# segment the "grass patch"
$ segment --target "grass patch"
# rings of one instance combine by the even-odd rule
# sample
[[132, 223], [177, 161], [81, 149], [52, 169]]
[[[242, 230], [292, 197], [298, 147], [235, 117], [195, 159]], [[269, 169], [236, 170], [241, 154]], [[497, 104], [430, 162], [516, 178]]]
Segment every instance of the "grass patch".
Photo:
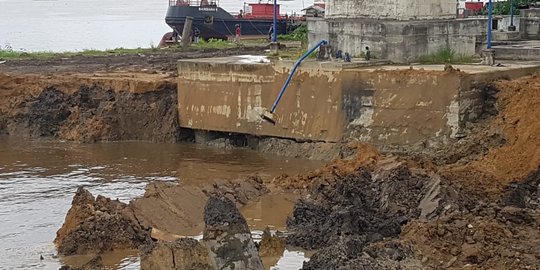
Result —
[[452, 49], [448, 48], [441, 48], [436, 53], [428, 55], [421, 56], [417, 59], [420, 63], [425, 64], [466, 64], [475, 62], [473, 56], [465, 56], [460, 54], [456, 54]]
[[[279, 50], [277, 54], [273, 54], [273, 53], [268, 54], [268, 57], [272, 58], [288, 60], [297, 60], [304, 55], [307, 51], [301, 48], [292, 48], [284, 50]], [[313, 59], [317, 58], [318, 50], [317, 50], [313, 52], [306, 58], [309, 59]]]
[[160, 49], [153, 47], [151, 48], [139, 48], [133, 49], [119, 48], [107, 50], [97, 50], [89, 49], [81, 51], [71, 52], [62, 52], [40, 51], [35, 52], [15, 51], [11, 49], [0, 49], [0, 58], [5, 60], [10, 59], [40, 59], [61, 58], [77, 56], [96, 56], [113, 55], [132, 54], [154, 52], [160, 50]]
[[201, 39], [198, 44], [193, 44], [190, 46], [199, 49], [227, 49], [236, 47], [237, 45], [233, 43], [231, 43], [225, 40], [217, 39], [210, 39], [206, 41]]
[[296, 41], [307, 42], [308, 36], [308, 32], [307, 25], [301, 25], [289, 34], [283, 35], [278, 35], [278, 40], [283, 41]]

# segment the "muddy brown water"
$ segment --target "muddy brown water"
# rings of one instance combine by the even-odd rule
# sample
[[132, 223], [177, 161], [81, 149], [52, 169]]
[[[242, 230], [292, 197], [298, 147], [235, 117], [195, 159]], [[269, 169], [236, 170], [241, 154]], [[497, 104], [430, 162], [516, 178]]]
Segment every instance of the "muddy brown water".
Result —
[[[93, 193], [119, 199], [126, 202], [133, 198], [143, 195], [146, 183], [150, 181], [201, 182], [213, 179], [230, 179], [244, 176], [257, 172], [265, 179], [284, 173], [293, 174], [307, 171], [321, 165], [320, 162], [292, 159], [260, 154], [249, 150], [215, 150], [191, 144], [158, 144], [138, 142], [83, 144], [45, 140], [16, 139], [9, 137], [0, 137], [0, 269], [58, 269], [61, 264], [52, 243], [57, 230], [61, 227], [75, 191], [78, 186], [85, 186]], [[294, 198], [289, 195], [280, 195], [272, 197], [266, 197], [249, 205], [242, 211], [253, 229], [263, 229], [267, 224], [277, 229], [283, 228], [287, 211], [291, 209]], [[120, 252], [106, 255], [104, 259], [112, 269], [138, 269], [138, 260], [136, 252]], [[276, 269], [288, 269], [287, 265], [301, 264], [302, 253], [291, 251], [285, 253], [279, 262], [277, 257], [274, 265], [286, 265]], [[63, 257], [61, 261], [70, 261]]]

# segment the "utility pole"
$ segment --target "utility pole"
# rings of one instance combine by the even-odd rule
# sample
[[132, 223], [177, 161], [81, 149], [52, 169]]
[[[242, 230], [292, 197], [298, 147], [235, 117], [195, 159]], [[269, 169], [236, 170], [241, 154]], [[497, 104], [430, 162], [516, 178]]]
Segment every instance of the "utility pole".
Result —
[[273, 24], [273, 36], [272, 41], [273, 43], [277, 43], [277, 15], [278, 17], [277, 10], [277, 0], [274, 0], [274, 7]]
[[516, 31], [516, 26], [514, 24], [514, 0], [510, 0], [510, 6], [511, 22], [509, 28], [508, 26], [508, 31]]
[[495, 51], [492, 47], [492, 0], [489, 0], [488, 7], [488, 19], [487, 40], [487, 47], [483, 52], [483, 63], [484, 65], [493, 66], [495, 63]]
[[489, 0], [488, 5], [488, 20], [487, 45], [487, 49], [491, 49], [492, 45], [492, 0]]

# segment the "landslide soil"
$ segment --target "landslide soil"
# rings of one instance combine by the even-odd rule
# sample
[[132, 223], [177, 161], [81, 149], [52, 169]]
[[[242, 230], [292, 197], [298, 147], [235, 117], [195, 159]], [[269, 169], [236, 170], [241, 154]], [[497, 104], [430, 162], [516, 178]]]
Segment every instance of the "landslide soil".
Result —
[[[493, 85], [497, 90], [495, 107], [497, 114], [483, 122], [474, 128], [470, 138], [465, 138], [466, 144], [473, 145], [483, 145], [487, 149], [479, 155], [474, 149], [469, 156], [476, 158], [439, 167], [439, 172], [464, 188], [480, 192], [486, 192], [488, 196], [498, 197], [505, 188], [513, 182], [520, 181], [539, 168], [540, 164], [540, 113], [540, 75], [534, 75], [510, 81], [498, 81]], [[492, 146], [490, 140], [485, 140], [487, 134], [493, 134], [494, 129], [502, 139], [500, 144]], [[467, 152], [459, 154], [466, 157]], [[470, 150], [476, 147], [465, 147]]]
[[[345, 160], [339, 160], [309, 174], [297, 176], [282, 176], [272, 180], [277, 186], [297, 190], [304, 194], [296, 204], [287, 224], [290, 234], [286, 240], [290, 244], [317, 251], [303, 269], [460, 269], [467, 267], [474, 269], [538, 269], [540, 265], [540, 199], [540, 139], [540, 76], [530, 76], [511, 81], [499, 81], [494, 84], [495, 114], [477, 123], [471, 129], [471, 134], [447, 149], [446, 157], [458, 156], [462, 158], [443, 159], [439, 156], [398, 156], [378, 153], [373, 147], [360, 144], [349, 144], [349, 148], [358, 153]], [[494, 134], [491, 139], [483, 135]]]
[[103, 56], [86, 56], [82, 55], [66, 58], [56, 58], [44, 60], [30, 59], [10, 60], [0, 65], [0, 134], [24, 137], [54, 137], [60, 139], [84, 142], [130, 140], [138, 140], [162, 142], [178, 142], [181, 138], [177, 113], [176, 64], [179, 59], [187, 59], [244, 54], [260, 54], [264, 48], [254, 47], [219, 50], [179, 51], [164, 50], [150, 51], [146, 53]]

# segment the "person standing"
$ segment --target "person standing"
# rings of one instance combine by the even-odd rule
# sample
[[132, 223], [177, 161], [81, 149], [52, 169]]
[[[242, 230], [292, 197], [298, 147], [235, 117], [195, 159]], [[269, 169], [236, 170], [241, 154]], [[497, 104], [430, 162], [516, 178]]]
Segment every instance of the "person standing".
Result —
[[366, 46], [365, 49], [366, 49], [365, 56], [365, 60], [368, 61], [371, 59], [371, 54], [370, 50], [368, 46]]
[[236, 43], [240, 43], [241, 31], [240, 25], [238, 24], [236, 24], [235, 35], [235, 41]]
[[269, 38], [269, 42], [272, 42], [273, 40], [274, 24], [272, 23], [269, 29], [268, 34]]
[[200, 30], [196, 27], [195, 26], [194, 33], [194, 43], [197, 44], [199, 43], [200, 35]]

